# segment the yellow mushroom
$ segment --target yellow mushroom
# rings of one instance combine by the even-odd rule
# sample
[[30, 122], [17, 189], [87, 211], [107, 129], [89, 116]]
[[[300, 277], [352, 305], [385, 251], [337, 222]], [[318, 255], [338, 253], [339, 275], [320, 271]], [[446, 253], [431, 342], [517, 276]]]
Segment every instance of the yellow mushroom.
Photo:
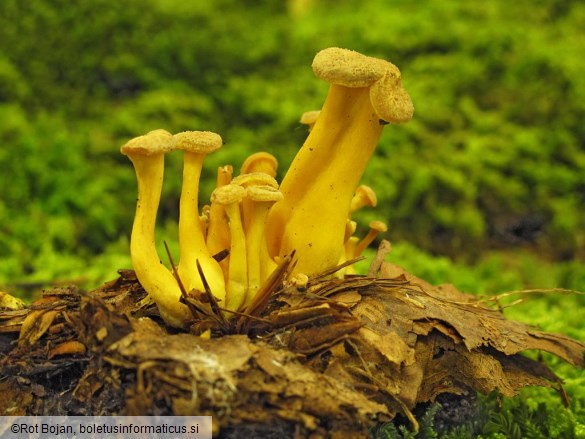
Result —
[[[230, 236], [228, 220], [223, 205], [211, 202], [206, 240], [207, 247], [211, 255], [215, 255], [230, 248]], [[217, 173], [216, 188], [224, 186], [230, 183], [233, 175], [233, 167], [229, 165], [218, 168]], [[229, 259], [226, 258], [219, 262], [224, 275], [224, 278], [227, 282], [228, 274], [228, 265]]]
[[310, 133], [311, 132], [319, 116], [321, 111], [319, 110], [313, 110], [315, 111], [310, 111], [303, 113], [299, 121], [301, 124], [308, 125], [308, 129]]
[[399, 123], [408, 121], [412, 117], [413, 107], [407, 92], [402, 88], [399, 70], [389, 62], [369, 57], [346, 49], [330, 48], [319, 52], [314, 59], [313, 68], [316, 75], [330, 82], [331, 86], [324, 105], [313, 129], [295, 158], [281, 184], [284, 200], [274, 205], [269, 214], [267, 224], [267, 236], [270, 254], [281, 257], [295, 250], [298, 261], [294, 271], [310, 275], [321, 272], [337, 264], [342, 254], [345, 224], [350, 212], [351, 200], [367, 164], [374, 151], [385, 122]]
[[251, 173], [242, 174], [232, 179], [231, 183], [241, 186], [246, 187], [253, 185], [262, 185], [269, 186], [274, 188], [278, 188], [278, 183], [275, 178], [268, 174], [263, 172], [253, 172]]
[[271, 154], [266, 152], [258, 152], [248, 156], [242, 165], [241, 169], [240, 174], [247, 174], [257, 172], [259, 172], [267, 174], [274, 178], [276, 174], [278, 166], [278, 162], [276, 158]]
[[177, 282], [171, 273], [160, 261], [155, 244], [155, 226], [162, 188], [164, 173], [164, 154], [173, 149], [174, 143], [173, 135], [163, 130], [156, 130], [131, 140], [121, 147], [121, 153], [127, 156], [133, 163], [138, 183], [138, 197], [136, 211], [132, 229], [130, 247], [132, 263], [138, 279], [145, 290], [156, 304], [163, 319], [170, 325], [176, 327], [182, 327], [191, 317], [187, 307], [179, 302], [182, 294]]
[[207, 235], [209, 218], [210, 218], [210, 205], [204, 205], [201, 209], [201, 213], [199, 216], [200, 222], [204, 237], [208, 236]]
[[344, 243], [348, 241], [350, 238], [355, 232], [357, 228], [357, 222], [349, 219], [346, 222], [346, 226], [344, 236]]
[[[241, 186], [245, 188], [253, 186], [268, 186], [277, 189], [278, 187], [278, 183], [275, 178], [263, 172], [251, 172], [253, 173], [243, 174], [233, 178], [232, 183]], [[250, 210], [253, 202], [247, 198], [243, 200], [241, 207], [242, 215], [242, 219], [246, 233], [249, 225]]]
[[[350, 245], [349, 240], [354, 239], [353, 235], [357, 228], [357, 222], [350, 219], [346, 219], [346, 225], [344, 235], [344, 250], [337, 265], [340, 265], [344, 263], [348, 260], [353, 258], [353, 250], [355, 247], [355, 243]], [[343, 278], [345, 274], [354, 274], [352, 273], [347, 273], [348, 271], [352, 271], [353, 267], [347, 266], [340, 269], [335, 272], [335, 277], [339, 278]], [[348, 250], [348, 246], [352, 245], [352, 251]]]
[[222, 139], [218, 134], [205, 131], [187, 131], [174, 135], [176, 148], [184, 151], [184, 160], [182, 189], [180, 201], [179, 232], [180, 256], [178, 271], [185, 288], [189, 291], [193, 289], [204, 291], [203, 283], [197, 268], [197, 259], [201, 265], [202, 270], [212, 293], [217, 300], [221, 301], [225, 300], [225, 283], [222, 270], [218, 262], [212, 258], [207, 248], [201, 222], [198, 215], [198, 202], [199, 180], [205, 155], [214, 151], [222, 146]]
[[[359, 238], [355, 237], [356, 236], [352, 236], [345, 242], [344, 249], [345, 260], [344, 262], [352, 259], [360, 255], [356, 253], [356, 248], [358, 244]], [[341, 270], [338, 270], [341, 272], [339, 277], [342, 278], [346, 275], [353, 275], [357, 274], [355, 269], [354, 264], [345, 267]]]
[[259, 185], [247, 187], [247, 200], [251, 203], [247, 213], [248, 225], [245, 230], [246, 238], [248, 273], [248, 290], [244, 306], [248, 306], [252, 301], [263, 283], [276, 267], [276, 263], [272, 260], [268, 254], [265, 236], [265, 223], [268, 212], [274, 203], [283, 199], [281, 192], [277, 189], [271, 186], [264, 186]]
[[246, 241], [242, 223], [239, 204], [246, 197], [246, 191], [242, 186], [231, 183], [215, 189], [211, 197], [212, 204], [216, 203], [223, 205], [229, 219], [229, 226], [231, 238], [228, 277], [226, 288], [226, 300], [225, 307], [229, 310], [235, 311], [241, 308], [246, 298], [246, 294], [248, 286], [247, 267]]
[[365, 249], [375, 240], [379, 233], [387, 232], [388, 228], [386, 224], [380, 221], [373, 221], [369, 223], [370, 229], [367, 235], [355, 246], [354, 257], [360, 256]]
[[362, 208], [367, 206], [370, 207], [375, 207], [377, 204], [377, 198], [375, 193], [373, 189], [366, 185], [359, 185], [351, 201], [350, 208], [350, 213], [353, 213]]

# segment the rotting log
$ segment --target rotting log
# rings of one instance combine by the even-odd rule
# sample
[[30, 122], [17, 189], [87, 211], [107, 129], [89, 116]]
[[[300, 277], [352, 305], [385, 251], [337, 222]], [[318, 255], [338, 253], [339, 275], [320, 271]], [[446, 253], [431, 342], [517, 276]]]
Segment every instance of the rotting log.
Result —
[[[361, 437], [375, 424], [392, 420], [399, 412], [416, 424], [412, 411], [416, 405], [434, 400], [442, 394], [464, 395], [475, 391], [486, 393], [496, 390], [510, 397], [527, 385], [553, 387], [566, 399], [560, 379], [543, 363], [521, 355], [526, 350], [547, 351], [578, 367], [584, 367], [585, 344], [565, 336], [544, 332], [522, 323], [507, 320], [499, 310], [490, 308], [476, 297], [451, 288], [435, 287], [384, 262], [378, 267], [381, 277], [353, 276], [341, 279], [314, 276], [303, 287], [284, 287], [276, 278], [274, 290], [262, 293], [255, 315], [242, 315], [229, 321], [213, 318], [213, 311], [201, 293], [190, 298], [200, 311], [200, 321], [193, 322], [191, 333], [174, 331], [165, 324], [131, 272], [125, 271], [121, 277], [88, 294], [73, 287], [45, 291], [43, 297], [26, 308], [0, 311], [0, 413], [4, 415], [147, 415], [212, 415], [216, 434], [236, 428], [244, 434], [279, 431], [284, 437], [303, 436]], [[211, 328], [211, 339], [197, 335]]]

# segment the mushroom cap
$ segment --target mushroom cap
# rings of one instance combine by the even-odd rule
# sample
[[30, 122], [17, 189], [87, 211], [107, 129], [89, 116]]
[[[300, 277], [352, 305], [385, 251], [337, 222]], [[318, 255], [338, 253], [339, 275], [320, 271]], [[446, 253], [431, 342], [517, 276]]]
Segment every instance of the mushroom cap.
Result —
[[314, 124], [319, 116], [321, 112], [321, 110], [312, 110], [314, 111], [309, 111], [302, 114], [299, 122], [302, 124], [309, 125]]
[[261, 151], [252, 154], [246, 158], [242, 165], [240, 173], [243, 175], [250, 173], [250, 170], [260, 166], [261, 162], [263, 164], [262, 168], [266, 168], [264, 167], [267, 166], [272, 170], [273, 168], [275, 174], [278, 167], [278, 162], [276, 158], [271, 153]]
[[283, 194], [277, 189], [271, 186], [261, 185], [259, 186], [251, 186], [246, 188], [247, 195], [248, 199], [258, 202], [275, 202], [283, 200]]
[[388, 229], [388, 227], [384, 222], [380, 221], [373, 221], [369, 223], [369, 227], [373, 230], [380, 232], [386, 232]]
[[370, 89], [370, 100], [377, 115], [384, 121], [395, 123], [406, 122], [413, 118], [414, 107], [408, 92], [402, 87], [400, 71], [393, 65], [390, 66], [384, 77], [373, 84]]
[[185, 132], [178, 133], [174, 135], [177, 149], [181, 149], [185, 151], [203, 154], [208, 154], [220, 148], [223, 144], [221, 136], [216, 133], [208, 131], [183, 131]]
[[317, 76], [333, 84], [354, 88], [361, 87], [370, 87], [370, 99], [373, 107], [378, 117], [387, 122], [397, 123], [409, 121], [413, 117], [414, 108], [410, 97], [401, 84], [401, 72], [395, 65], [387, 61], [367, 56], [351, 50], [333, 47], [320, 51], [315, 57], [313, 63], [313, 70]]
[[254, 186], [270, 186], [274, 188], [278, 188], [278, 183], [275, 178], [266, 173], [260, 172], [254, 172], [246, 174], [242, 174], [232, 179], [232, 184], [233, 184], [245, 187]]
[[246, 196], [246, 189], [239, 185], [230, 183], [226, 185], [216, 188], [211, 195], [211, 199], [212, 203], [218, 203], [222, 205], [228, 205], [234, 203], [238, 203], [243, 200]]
[[355, 196], [359, 197], [365, 201], [365, 205], [368, 206], [375, 207], [377, 204], [377, 197], [375, 192], [370, 186], [364, 185], [360, 185], [356, 190]]
[[120, 148], [120, 152], [124, 155], [139, 155], [148, 156], [156, 154], [169, 152], [174, 148], [175, 142], [172, 134], [165, 130], [161, 129], [157, 129], [149, 132], [145, 135], [134, 138], [130, 140]]
[[367, 87], [383, 77], [391, 64], [387, 61], [367, 56], [351, 50], [334, 47], [323, 50], [317, 53], [313, 61], [312, 67], [314, 72], [318, 77], [331, 83], [348, 87]]

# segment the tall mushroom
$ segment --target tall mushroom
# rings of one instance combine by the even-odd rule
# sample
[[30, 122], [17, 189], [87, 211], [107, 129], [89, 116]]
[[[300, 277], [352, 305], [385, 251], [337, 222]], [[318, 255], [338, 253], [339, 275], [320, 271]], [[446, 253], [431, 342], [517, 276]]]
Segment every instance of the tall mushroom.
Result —
[[145, 290], [156, 304], [163, 319], [170, 325], [176, 327], [182, 327], [191, 317], [187, 307], [179, 302], [181, 296], [181, 292], [177, 282], [171, 273], [160, 261], [155, 244], [155, 226], [162, 188], [164, 173], [164, 154], [173, 149], [174, 140], [171, 134], [163, 130], [156, 130], [131, 140], [121, 147], [121, 153], [127, 156], [132, 162], [135, 169], [138, 185], [138, 198], [131, 236], [130, 249], [132, 262], [137, 278]]
[[229, 219], [229, 225], [231, 238], [230, 251], [230, 255], [226, 293], [226, 299], [225, 308], [232, 311], [238, 310], [244, 303], [248, 286], [246, 242], [244, 231], [241, 219], [240, 206], [240, 202], [246, 197], [246, 190], [242, 187], [231, 183], [215, 189], [211, 197], [212, 204], [217, 203], [224, 206], [225, 210]]
[[281, 184], [284, 200], [274, 205], [268, 216], [267, 235], [271, 255], [281, 257], [295, 250], [298, 262], [294, 271], [310, 274], [318, 273], [337, 264], [344, 249], [343, 243], [345, 223], [349, 215], [351, 200], [366, 166], [374, 151], [383, 127], [387, 122], [398, 123], [411, 120], [413, 108], [409, 95], [402, 87], [400, 72], [397, 67], [386, 61], [369, 57], [347, 49], [329, 48], [318, 53], [313, 62], [313, 70], [317, 76], [331, 83], [329, 92], [320, 114], [314, 126], [290, 167]]
[[196, 289], [204, 292], [204, 286], [197, 268], [198, 259], [203, 273], [214, 297], [222, 302], [225, 298], [225, 283], [222, 270], [218, 262], [212, 258], [206, 245], [205, 238], [198, 212], [198, 202], [199, 180], [205, 155], [219, 149], [223, 143], [221, 137], [216, 133], [205, 131], [186, 131], [175, 135], [176, 148], [184, 151], [184, 160], [182, 189], [180, 201], [179, 232], [180, 257], [178, 272], [187, 290]]

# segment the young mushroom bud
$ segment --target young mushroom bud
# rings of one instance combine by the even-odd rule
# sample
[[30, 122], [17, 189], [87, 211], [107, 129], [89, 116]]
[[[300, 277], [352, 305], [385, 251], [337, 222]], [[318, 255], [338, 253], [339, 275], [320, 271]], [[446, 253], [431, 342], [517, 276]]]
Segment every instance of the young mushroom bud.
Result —
[[248, 271], [248, 290], [244, 306], [248, 306], [252, 301], [256, 295], [260, 287], [276, 267], [276, 263], [272, 260], [268, 254], [265, 233], [265, 227], [266, 217], [269, 210], [275, 202], [283, 200], [283, 197], [279, 190], [271, 186], [264, 186], [259, 185], [247, 187], [247, 199], [250, 203], [247, 214], [248, 224], [246, 230], [246, 240]]
[[278, 166], [278, 162], [276, 158], [271, 154], [266, 152], [258, 152], [248, 156], [242, 165], [240, 173], [241, 175], [248, 174], [258, 172], [266, 174], [274, 178], [276, 174]]
[[386, 224], [380, 221], [373, 221], [369, 223], [370, 229], [368, 233], [355, 247], [354, 257], [360, 256], [367, 247], [377, 238], [378, 234], [386, 232], [388, 228]]
[[222, 270], [218, 262], [212, 258], [206, 245], [204, 232], [198, 214], [198, 204], [199, 182], [203, 161], [206, 155], [220, 148], [223, 143], [221, 137], [216, 133], [205, 131], [186, 131], [175, 135], [176, 148], [184, 151], [184, 160], [182, 189], [180, 201], [179, 232], [180, 256], [178, 271], [182, 281], [188, 291], [195, 289], [199, 291], [204, 291], [204, 285], [197, 268], [198, 259], [203, 273], [213, 295], [221, 302], [225, 297], [225, 283]]
[[182, 327], [191, 317], [187, 307], [180, 303], [181, 291], [176, 280], [169, 270], [161, 263], [155, 245], [155, 228], [157, 212], [159, 206], [164, 174], [164, 154], [174, 148], [174, 140], [171, 134], [163, 130], [156, 130], [131, 140], [121, 147], [121, 153], [127, 156], [132, 162], [135, 169], [138, 185], [138, 198], [131, 236], [130, 249], [132, 262], [137, 278], [145, 290], [156, 304], [163, 319], [170, 325], [176, 327]]
[[367, 206], [370, 207], [375, 207], [377, 204], [377, 198], [375, 193], [373, 189], [366, 185], [359, 185], [351, 201], [350, 208], [350, 213], [353, 213], [362, 208]]
[[299, 122], [304, 125], [308, 125], [308, 131], [311, 132], [319, 116], [321, 111], [319, 110], [312, 110], [314, 111], [309, 111], [302, 114]]
[[226, 301], [225, 306], [228, 310], [235, 311], [241, 308], [246, 298], [246, 294], [248, 286], [247, 267], [246, 241], [243, 226], [241, 221], [240, 202], [246, 197], [246, 191], [243, 187], [230, 183], [214, 190], [211, 197], [212, 204], [217, 203], [224, 206], [227, 215], [229, 219], [229, 225], [231, 238], [228, 277], [226, 289]]
[[413, 106], [407, 93], [401, 86], [399, 70], [389, 62], [373, 58], [345, 49], [330, 48], [317, 53], [313, 63], [313, 70], [317, 76], [331, 83], [328, 95], [315, 125], [294, 160], [281, 185], [284, 200], [276, 204], [269, 213], [267, 224], [269, 250], [272, 256], [283, 256], [295, 250], [298, 261], [294, 271], [310, 274], [319, 273], [337, 264], [344, 250], [343, 244], [345, 223], [350, 213], [351, 201], [365, 168], [373, 153], [384, 125], [381, 121], [397, 123], [408, 121], [413, 115]]

